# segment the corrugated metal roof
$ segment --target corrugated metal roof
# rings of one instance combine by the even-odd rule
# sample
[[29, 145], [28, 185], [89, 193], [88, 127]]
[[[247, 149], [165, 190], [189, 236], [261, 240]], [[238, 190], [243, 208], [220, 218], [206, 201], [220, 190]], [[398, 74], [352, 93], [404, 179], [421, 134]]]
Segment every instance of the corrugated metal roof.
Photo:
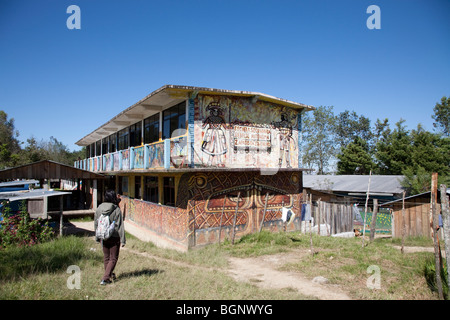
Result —
[[[337, 192], [366, 193], [367, 191], [369, 179], [369, 175], [303, 175], [303, 187], [318, 190], [323, 190]], [[400, 182], [405, 176], [399, 175], [372, 175], [371, 178], [370, 189], [370, 193], [391, 194], [403, 193], [403, 189]]]
[[36, 190], [26, 191], [4, 192], [0, 192], [0, 199], [5, 200], [13, 201], [29, 199], [34, 198], [39, 198], [53, 196], [65, 195], [72, 194], [69, 192], [56, 191], [50, 190], [46, 190], [38, 189]]

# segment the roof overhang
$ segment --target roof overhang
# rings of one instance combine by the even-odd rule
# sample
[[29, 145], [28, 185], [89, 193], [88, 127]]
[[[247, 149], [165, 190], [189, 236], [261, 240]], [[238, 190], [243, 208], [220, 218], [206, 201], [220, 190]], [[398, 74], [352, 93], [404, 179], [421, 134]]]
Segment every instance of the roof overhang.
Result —
[[174, 85], [165, 85], [155, 91], [123, 111], [101, 126], [75, 143], [80, 146], [87, 146], [124, 128], [170, 107], [174, 105], [190, 98], [194, 98], [199, 94], [236, 96], [241, 97], [246, 97], [255, 102], [259, 100], [281, 105], [296, 109], [309, 111], [316, 109], [312, 106], [303, 104], [279, 98], [265, 94], [256, 92], [216, 89], [212, 88], [188, 86]]
[[48, 160], [43, 160], [37, 162], [16, 167], [3, 170], [0, 171], [0, 180], [30, 179], [34, 179], [38, 180], [43, 179], [68, 179], [66, 180], [75, 179], [106, 179], [104, 175], [80, 169], [67, 165]]

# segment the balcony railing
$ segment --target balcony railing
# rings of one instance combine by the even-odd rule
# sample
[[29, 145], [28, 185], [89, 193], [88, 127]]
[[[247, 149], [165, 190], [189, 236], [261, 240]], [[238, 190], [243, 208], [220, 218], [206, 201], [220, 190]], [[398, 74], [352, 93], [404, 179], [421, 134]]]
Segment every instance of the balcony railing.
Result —
[[126, 149], [115, 152], [89, 158], [75, 161], [74, 167], [95, 172], [126, 171], [140, 169], [166, 169], [184, 167], [190, 166], [187, 160], [188, 150], [187, 135], [152, 143]]

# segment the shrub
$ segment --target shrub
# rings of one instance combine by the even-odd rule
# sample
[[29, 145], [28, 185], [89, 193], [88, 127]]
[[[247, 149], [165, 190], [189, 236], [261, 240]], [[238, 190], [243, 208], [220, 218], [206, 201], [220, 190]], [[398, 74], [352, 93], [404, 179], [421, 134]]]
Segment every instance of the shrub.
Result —
[[8, 247], [12, 245], [25, 246], [29, 246], [50, 240], [54, 237], [54, 232], [51, 227], [48, 226], [48, 222], [44, 222], [41, 218], [37, 219], [31, 219], [27, 211], [21, 205], [21, 210], [16, 214], [9, 214], [9, 210], [6, 210], [2, 221], [0, 221], [0, 249]]
[[[423, 273], [424, 275], [428, 285], [431, 290], [437, 292], [438, 290], [436, 282], [435, 257], [431, 257], [433, 258], [428, 258], [425, 262], [423, 269]], [[447, 265], [446, 267], [445, 259], [443, 259], [442, 267], [440, 268], [441, 272], [442, 285], [443, 289], [444, 298], [450, 299], [449, 298], [448, 294], [447, 271]]]

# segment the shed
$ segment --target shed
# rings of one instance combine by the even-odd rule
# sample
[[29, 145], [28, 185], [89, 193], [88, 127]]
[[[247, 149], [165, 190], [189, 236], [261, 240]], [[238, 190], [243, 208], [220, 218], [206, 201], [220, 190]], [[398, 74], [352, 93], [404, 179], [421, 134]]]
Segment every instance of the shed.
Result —
[[[77, 168], [71, 166], [48, 160], [43, 160], [37, 162], [16, 167], [3, 170], [0, 171], [0, 181], [10, 181], [20, 179], [34, 179], [39, 180], [41, 187], [46, 190], [48, 189], [48, 182], [50, 179], [65, 180], [73, 180], [78, 182], [78, 190], [87, 203], [87, 208], [76, 208], [81, 209], [95, 210], [102, 194], [98, 195], [98, 187], [102, 188], [102, 185], [98, 186], [98, 180], [105, 180], [107, 177], [101, 174]], [[48, 207], [48, 197], [43, 196], [39, 198], [34, 197], [28, 200], [30, 213], [40, 213], [38, 214], [46, 218]]]
[[[405, 198], [405, 224], [406, 232], [405, 236], [422, 236], [432, 238], [430, 223], [430, 201], [431, 191], [411, 196]], [[396, 200], [382, 204], [381, 206], [392, 210], [392, 237], [401, 237], [403, 224], [402, 213], [402, 199]], [[437, 192], [437, 205], [438, 212], [440, 215], [441, 207], [440, 205], [441, 201], [441, 197], [439, 189]], [[450, 189], [447, 189], [447, 198], [450, 193]]]

